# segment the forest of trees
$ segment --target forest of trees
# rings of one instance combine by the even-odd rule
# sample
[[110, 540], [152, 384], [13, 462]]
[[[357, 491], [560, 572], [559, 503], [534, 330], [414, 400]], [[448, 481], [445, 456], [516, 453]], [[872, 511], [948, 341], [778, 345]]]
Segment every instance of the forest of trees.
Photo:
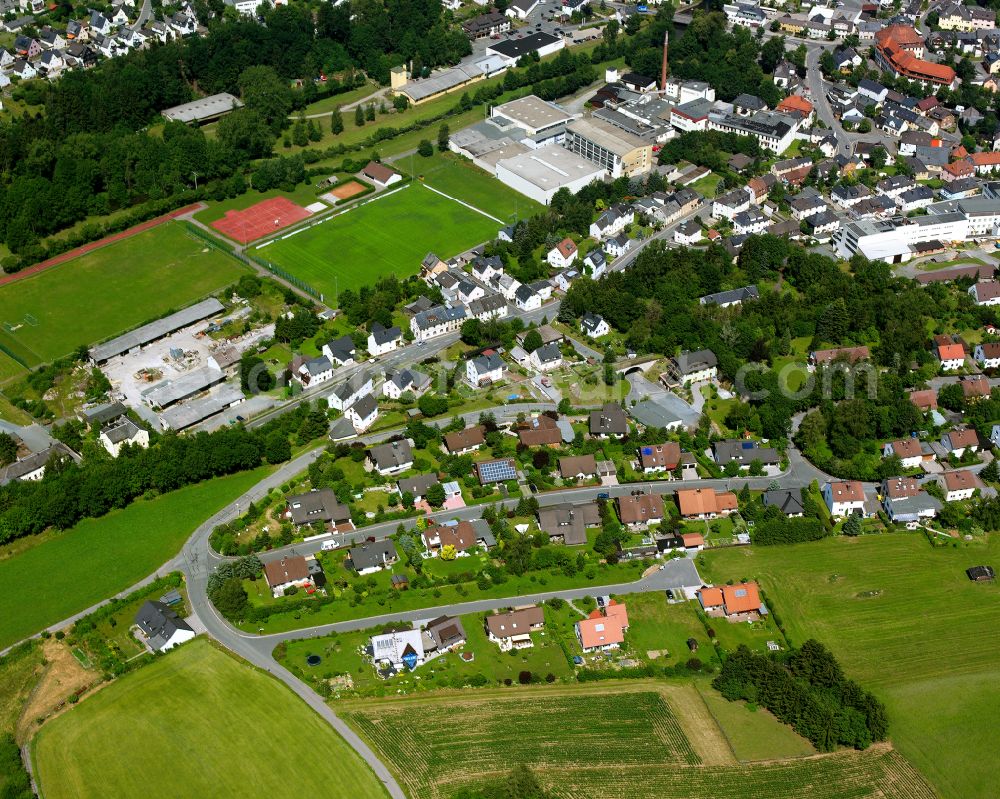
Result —
[[840, 745], [862, 749], [887, 738], [888, 722], [884, 705], [870, 693], [845, 676], [833, 655], [819, 642], [809, 639], [800, 649], [778, 654], [755, 653], [743, 645], [727, 657], [713, 685], [729, 701], [743, 700], [765, 708], [808, 740], [820, 751], [831, 751]]

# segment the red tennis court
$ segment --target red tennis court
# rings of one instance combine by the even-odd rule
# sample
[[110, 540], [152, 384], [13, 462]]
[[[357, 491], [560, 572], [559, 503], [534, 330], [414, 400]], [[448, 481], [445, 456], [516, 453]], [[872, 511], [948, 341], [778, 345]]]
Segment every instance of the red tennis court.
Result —
[[243, 210], [231, 210], [226, 212], [223, 218], [212, 223], [211, 226], [232, 239], [244, 244], [256, 240], [310, 217], [309, 211], [285, 198], [278, 197], [263, 201]]

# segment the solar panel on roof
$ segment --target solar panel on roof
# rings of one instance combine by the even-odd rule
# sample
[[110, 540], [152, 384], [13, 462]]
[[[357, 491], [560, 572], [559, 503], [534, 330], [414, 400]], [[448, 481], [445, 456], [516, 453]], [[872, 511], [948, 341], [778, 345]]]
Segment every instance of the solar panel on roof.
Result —
[[747, 590], [745, 589], [737, 589], [735, 592], [736, 597], [743, 597], [747, 595]]
[[495, 482], [516, 479], [516, 473], [510, 463], [505, 461], [493, 461], [479, 464], [479, 472], [482, 480], [488, 482]]
[[643, 447], [641, 451], [642, 455], [647, 456], [652, 455], [653, 451], [651, 447]]

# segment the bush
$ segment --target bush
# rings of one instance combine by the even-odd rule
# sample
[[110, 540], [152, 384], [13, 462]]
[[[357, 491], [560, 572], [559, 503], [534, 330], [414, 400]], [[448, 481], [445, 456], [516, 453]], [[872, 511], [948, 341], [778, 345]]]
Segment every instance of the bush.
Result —
[[519, 672], [518, 677], [518, 682], [522, 685], [527, 685], [531, 683], [533, 676], [531, 670], [524, 670]]

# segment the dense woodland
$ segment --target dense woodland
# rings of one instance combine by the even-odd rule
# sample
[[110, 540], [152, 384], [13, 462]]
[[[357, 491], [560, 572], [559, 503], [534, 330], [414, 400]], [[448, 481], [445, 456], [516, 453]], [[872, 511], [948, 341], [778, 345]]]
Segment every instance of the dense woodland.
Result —
[[885, 708], [880, 701], [853, 681], [846, 678], [835, 658], [822, 644], [810, 638], [800, 649], [777, 655], [755, 653], [743, 645], [725, 659], [721, 673], [712, 683], [729, 701], [743, 700], [764, 707], [812, 743], [820, 751], [831, 751], [840, 745], [863, 749], [886, 738], [889, 729]]

